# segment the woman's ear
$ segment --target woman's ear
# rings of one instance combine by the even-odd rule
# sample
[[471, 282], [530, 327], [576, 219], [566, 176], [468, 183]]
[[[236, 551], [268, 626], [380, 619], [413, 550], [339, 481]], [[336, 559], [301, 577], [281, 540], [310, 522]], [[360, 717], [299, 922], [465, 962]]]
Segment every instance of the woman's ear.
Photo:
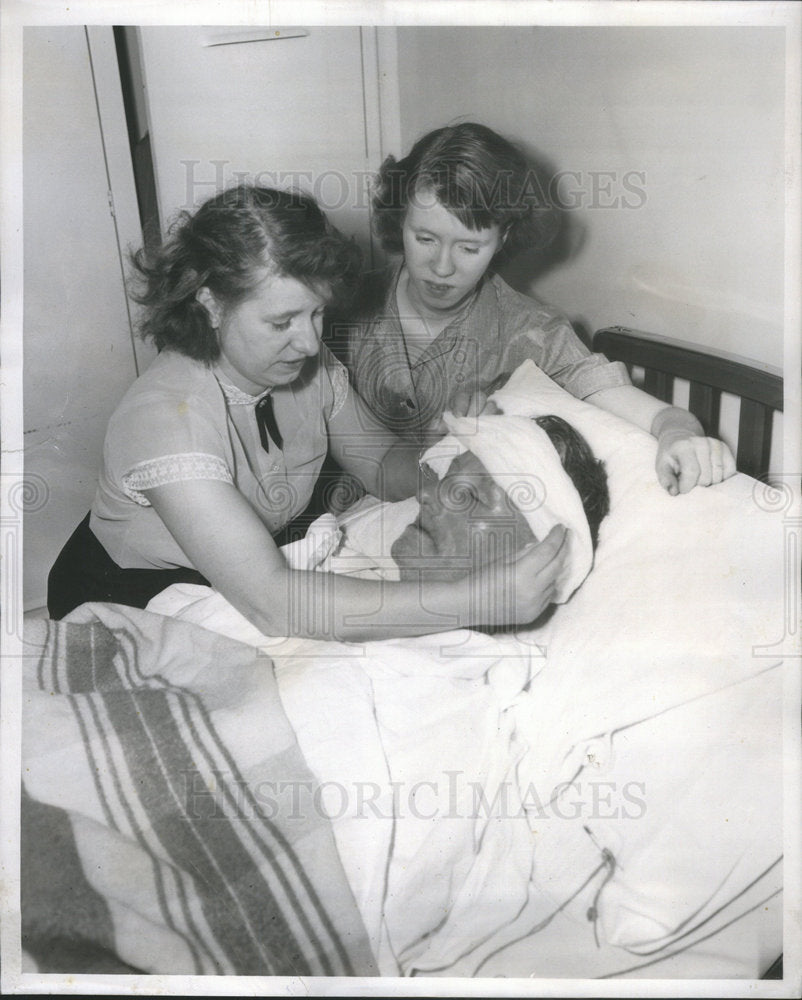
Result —
[[494, 257], [500, 255], [503, 249], [509, 233], [511, 225], [507, 225], [506, 228], [501, 231], [499, 235], [499, 241], [497, 247], [495, 251]]
[[216, 329], [219, 327], [222, 314], [221, 306], [215, 296], [207, 286], [202, 286], [196, 293], [195, 298], [207, 311], [211, 325]]

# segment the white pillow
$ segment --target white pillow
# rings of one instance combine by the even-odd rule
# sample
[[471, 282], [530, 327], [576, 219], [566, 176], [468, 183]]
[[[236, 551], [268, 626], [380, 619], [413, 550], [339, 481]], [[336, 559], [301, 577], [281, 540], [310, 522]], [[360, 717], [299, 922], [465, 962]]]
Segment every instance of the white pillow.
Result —
[[[739, 474], [718, 485], [671, 497], [659, 484], [654, 467], [656, 440], [633, 425], [567, 393], [530, 363], [526, 387], [536, 386], [538, 410], [565, 418], [582, 435], [607, 468], [611, 510], [602, 524], [593, 570], [569, 603], [557, 609], [549, 623], [541, 629], [520, 631], [548, 644], [546, 662], [560, 660], [552, 694], [574, 728], [586, 716], [590, 736], [652, 711], [657, 706], [666, 707], [760, 671], [781, 657], [752, 652], [757, 647], [770, 645], [783, 637], [783, 556], [784, 528], [781, 515], [767, 508], [764, 485]], [[592, 681], [593, 696], [610, 695], [609, 704], [585, 705], [578, 684]], [[537, 681], [543, 686], [549, 678], [546, 668]]]

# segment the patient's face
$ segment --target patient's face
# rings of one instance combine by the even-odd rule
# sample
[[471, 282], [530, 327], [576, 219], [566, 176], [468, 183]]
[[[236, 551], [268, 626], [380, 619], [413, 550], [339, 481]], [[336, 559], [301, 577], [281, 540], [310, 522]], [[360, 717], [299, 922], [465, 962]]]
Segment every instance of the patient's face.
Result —
[[428, 580], [450, 581], [458, 579], [473, 569], [503, 554], [517, 551], [535, 539], [523, 513], [516, 507], [475, 456], [467, 452], [454, 458], [442, 481], [424, 465], [418, 492], [420, 512], [415, 522], [408, 526], [393, 545], [391, 553], [400, 570], [402, 580], [416, 578], [423, 573]]

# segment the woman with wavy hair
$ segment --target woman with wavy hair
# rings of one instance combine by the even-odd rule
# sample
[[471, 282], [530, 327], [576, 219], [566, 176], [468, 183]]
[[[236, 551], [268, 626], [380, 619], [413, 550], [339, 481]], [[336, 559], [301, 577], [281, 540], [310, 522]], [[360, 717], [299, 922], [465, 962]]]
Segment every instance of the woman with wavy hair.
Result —
[[[290, 569], [277, 544], [282, 529], [307, 506], [327, 451], [371, 493], [396, 500], [416, 492], [418, 448], [401, 441], [370, 413], [350, 386], [346, 370], [320, 342], [325, 308], [347, 300], [360, 270], [358, 250], [330, 225], [314, 200], [304, 195], [241, 184], [210, 199], [193, 214], [183, 213], [160, 248], [135, 254], [134, 264], [144, 286], [136, 299], [145, 307], [142, 333], [154, 341], [160, 353], [129, 390], [109, 422], [96, 495], [89, 514], [69, 540], [49, 575], [48, 604], [51, 617], [60, 618], [85, 601], [109, 601], [140, 607], [175, 582], [209, 583], [265, 634], [356, 639], [418, 634], [474, 624], [502, 624], [486, 620], [504, 614], [506, 623], [532, 621], [548, 603], [561, 562], [562, 531], [556, 530], [539, 545], [466, 575], [456, 584], [382, 583]], [[506, 589], [518, 595], [513, 603], [492, 598]]]

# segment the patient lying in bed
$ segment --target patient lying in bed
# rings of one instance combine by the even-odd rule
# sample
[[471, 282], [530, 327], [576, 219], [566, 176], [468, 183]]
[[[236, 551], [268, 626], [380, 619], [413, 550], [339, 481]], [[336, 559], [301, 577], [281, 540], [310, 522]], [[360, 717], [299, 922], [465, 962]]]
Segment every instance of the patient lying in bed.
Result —
[[[536, 491], [526, 490], [527, 482], [519, 478], [497, 481], [472, 451], [466, 451], [453, 458], [443, 478], [439, 479], [424, 457], [418, 494], [419, 514], [392, 545], [391, 554], [400, 571], [401, 579], [412, 579], [420, 574], [435, 580], [454, 580], [507, 551], [511, 554], [537, 539], [526, 515], [527, 508], [543, 501]], [[597, 543], [600, 523], [609, 511], [609, 495], [603, 463], [596, 459], [586, 441], [563, 419], [549, 414], [534, 421], [546, 433], [580, 498], [587, 521], [593, 548]], [[522, 446], [527, 442], [523, 433]]]
[[[557, 582], [553, 600], [564, 604], [589, 573], [601, 525], [610, 508], [605, 464], [597, 459], [584, 437], [561, 416], [505, 416], [501, 412], [479, 419], [446, 417], [453, 432], [423, 455], [417, 498], [386, 505], [368, 496], [337, 520], [326, 515], [313, 525], [307, 538], [282, 550], [292, 566], [335, 573], [393, 580], [455, 580], [497, 559], [511, 558], [528, 544], [544, 538], [556, 523], [566, 526], [569, 557], [561, 578]], [[496, 600], [510, 600], [513, 595], [499, 591]]]
[[[419, 554], [447, 554], [447, 561], [477, 557], [544, 535], [556, 520], [566, 524], [573, 550], [555, 599], [560, 605], [548, 625], [498, 637], [458, 631], [420, 638], [357, 644], [266, 638], [207, 588], [173, 588], [148, 606], [261, 647], [271, 655], [282, 701], [310, 767], [320, 782], [345, 792], [333, 826], [337, 847], [383, 974], [452, 970], [454, 974], [597, 975], [666, 959], [725, 923], [777, 896], [779, 791], [777, 772], [779, 657], [759, 651], [776, 640], [781, 594], [782, 536], [770, 514], [753, 502], [753, 484], [742, 476], [680, 499], [666, 496], [653, 481], [653, 440], [542, 382], [531, 365], [505, 387], [505, 417], [452, 421], [448, 440], [425, 456], [433, 477], [421, 485], [421, 508], [433, 491], [435, 510], [420, 513], [417, 499], [389, 505], [367, 500], [339, 520], [323, 518], [303, 541], [284, 550], [289, 562], [305, 568], [390, 578], [419, 570]], [[548, 430], [532, 421], [531, 400], [578, 428], [609, 475], [610, 513], [601, 528], [594, 572], [590, 574], [596, 531]], [[749, 949], [741, 941], [724, 960], [709, 956], [705, 968], [737, 975]], [[470, 491], [481, 485], [488, 501], [499, 500], [495, 522], [483, 516]], [[498, 950], [524, 934], [531, 935], [515, 963]], [[520, 447], [521, 434], [539, 435], [539, 459]], [[642, 810], [621, 807], [625, 788], [646, 803]], [[502, 815], [475, 806], [475, 787], [487, 803], [502, 803]], [[746, 903], [741, 891], [754, 884], [760, 896]]]
[[[48, 946], [65, 925], [72, 944], [89, 936], [133, 969], [157, 973], [342, 974], [532, 976], [754, 977], [781, 949], [782, 657], [784, 534], [781, 518], [762, 501], [761, 485], [739, 474], [713, 489], [670, 498], [653, 479], [655, 439], [561, 391], [529, 361], [503, 390], [503, 419], [452, 420], [450, 439], [427, 457], [439, 498], [458, 508], [420, 515], [416, 498], [394, 505], [365, 502], [340, 521], [325, 520], [286, 555], [302, 567], [384, 575], [417, 570], [391, 560], [392, 543], [401, 562], [427, 547], [474, 553], [474, 528], [496, 548], [543, 535], [556, 519], [567, 525], [572, 554], [549, 622], [495, 636], [464, 629], [407, 639], [354, 643], [263, 636], [208, 587], [172, 587], [143, 611], [107, 604], [84, 605], [65, 623], [36, 623], [46, 656], [25, 655], [23, 777], [42, 833], [61, 809], [54, 837], [22, 840], [28, 857], [22, 907], [43, 918]], [[589, 515], [548, 431], [530, 418], [555, 413], [578, 430], [605, 465], [611, 502], [595, 550]], [[469, 491], [478, 485], [501, 503], [495, 520], [482, 517]], [[73, 950], [39, 971], [86, 969]], [[67, 916], [54, 926], [52, 893], [67, 904]]]

